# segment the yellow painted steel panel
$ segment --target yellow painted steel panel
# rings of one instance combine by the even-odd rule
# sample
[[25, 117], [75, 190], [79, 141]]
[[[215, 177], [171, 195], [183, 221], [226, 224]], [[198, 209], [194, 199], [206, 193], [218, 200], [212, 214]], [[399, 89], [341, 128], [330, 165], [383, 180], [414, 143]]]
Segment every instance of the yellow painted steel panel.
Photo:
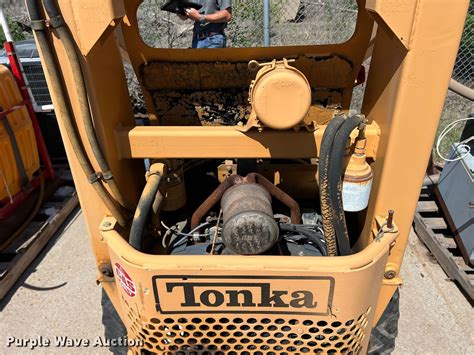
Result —
[[[1, 118], [2, 121], [7, 119], [14, 133], [21, 155], [26, 172], [29, 180], [31, 180], [33, 175], [40, 167], [38, 151], [32, 123], [25, 105], [8, 114], [6, 118]], [[0, 125], [0, 201], [21, 191], [21, 179], [15, 158], [13, 149], [10, 138], [3, 122]], [[17, 106], [22, 104], [23, 100], [15, 80], [12, 74], [6, 67], [0, 65], [0, 106], [2, 111], [7, 111]]]

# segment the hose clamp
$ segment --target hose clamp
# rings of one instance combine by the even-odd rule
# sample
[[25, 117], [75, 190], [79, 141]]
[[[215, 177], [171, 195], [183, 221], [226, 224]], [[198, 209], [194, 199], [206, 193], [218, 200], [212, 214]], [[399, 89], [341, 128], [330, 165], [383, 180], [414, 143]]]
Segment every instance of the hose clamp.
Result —
[[31, 28], [35, 31], [41, 31], [46, 29], [47, 28], [45, 20], [32, 20], [31, 23]]
[[102, 174], [102, 178], [106, 181], [111, 180], [113, 179], [113, 175], [111, 171], [106, 171], [108, 172], [103, 172]]
[[157, 171], [147, 171], [145, 176], [147, 180], [151, 177], [154, 176], [158, 176], [160, 179], [163, 175], [163, 174]]
[[95, 173], [94, 173], [88, 176], [88, 182], [91, 184], [93, 184], [99, 181], [100, 180], [99, 176]]
[[62, 16], [63, 15], [56, 15], [58, 16], [51, 17], [48, 22], [50, 26], [51, 27], [55, 29], [56, 28], [62, 27], [65, 26], [65, 22]]

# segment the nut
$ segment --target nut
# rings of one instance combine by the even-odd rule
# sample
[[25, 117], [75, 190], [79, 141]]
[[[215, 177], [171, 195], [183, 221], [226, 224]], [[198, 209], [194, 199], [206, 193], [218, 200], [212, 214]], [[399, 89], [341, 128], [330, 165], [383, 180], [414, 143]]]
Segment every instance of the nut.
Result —
[[114, 277], [113, 272], [110, 264], [104, 262], [99, 265], [99, 272], [106, 277]]

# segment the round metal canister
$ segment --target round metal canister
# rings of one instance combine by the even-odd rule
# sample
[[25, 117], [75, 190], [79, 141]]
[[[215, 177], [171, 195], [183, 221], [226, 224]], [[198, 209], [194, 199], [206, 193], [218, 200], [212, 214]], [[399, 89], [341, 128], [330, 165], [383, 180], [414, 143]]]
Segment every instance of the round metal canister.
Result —
[[343, 179], [342, 193], [343, 207], [344, 211], [349, 212], [360, 212], [368, 207], [372, 187], [373, 177], [373, 173], [371, 167], [367, 162], [364, 150], [360, 150], [356, 147], [357, 152], [352, 155], [346, 168]]
[[222, 234], [222, 238], [226, 247], [239, 254], [246, 255], [253, 255], [260, 254], [270, 249], [278, 241], [279, 233], [278, 225], [274, 220], [270, 194], [261, 186], [257, 184], [238, 184], [226, 191], [222, 198], [221, 202], [224, 224]]
[[183, 168], [181, 166], [176, 170], [168, 173], [166, 180], [166, 195], [164, 201], [163, 207], [163, 211], [175, 211], [181, 208], [186, 205], [187, 201], [186, 190], [185, 185]]
[[272, 67], [266, 66], [261, 69], [251, 87], [251, 103], [258, 119], [265, 125], [271, 128], [281, 130], [289, 129], [296, 126], [301, 123], [307, 114], [311, 106], [311, 88], [308, 81], [302, 72], [286, 63], [278, 63]]
[[363, 210], [368, 207], [369, 200], [372, 187], [372, 183], [373, 179], [371, 177], [363, 181], [348, 181], [344, 180], [343, 184], [342, 193], [343, 207], [345, 212], [358, 212]]

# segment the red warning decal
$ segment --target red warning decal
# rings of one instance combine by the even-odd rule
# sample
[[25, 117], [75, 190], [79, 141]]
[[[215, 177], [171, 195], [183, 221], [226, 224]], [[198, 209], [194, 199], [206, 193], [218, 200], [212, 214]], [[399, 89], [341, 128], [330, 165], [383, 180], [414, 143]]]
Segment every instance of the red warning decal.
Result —
[[115, 266], [115, 273], [123, 289], [128, 296], [133, 297], [136, 295], [136, 288], [134, 283], [130, 276], [128, 274], [120, 264], [116, 263]]

